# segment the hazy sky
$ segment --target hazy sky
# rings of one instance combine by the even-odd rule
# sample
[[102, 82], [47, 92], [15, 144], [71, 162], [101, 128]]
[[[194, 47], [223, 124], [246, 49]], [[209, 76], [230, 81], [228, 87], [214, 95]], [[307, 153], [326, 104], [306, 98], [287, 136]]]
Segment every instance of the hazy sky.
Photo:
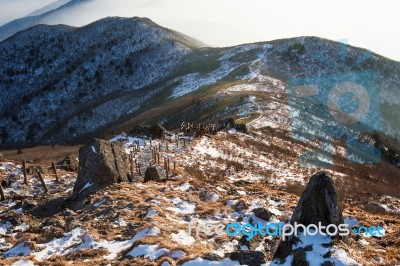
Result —
[[[147, 17], [159, 24], [180, 31], [198, 39], [212, 46], [225, 46], [258, 41], [264, 41], [283, 38], [309, 35], [323, 37], [334, 40], [348, 39], [349, 44], [366, 48], [400, 62], [400, 1], [392, 0], [364, 0], [338, 0], [332, 1], [310, 0], [301, 1], [291, 0], [138, 0], [91, 0], [75, 9], [69, 10], [62, 15], [57, 15], [47, 18], [45, 22], [51, 24], [61, 23], [77, 26], [83, 25], [106, 16], [122, 16], [129, 17], [136, 16]], [[0, 24], [22, 16], [56, 0], [0, 0]]]

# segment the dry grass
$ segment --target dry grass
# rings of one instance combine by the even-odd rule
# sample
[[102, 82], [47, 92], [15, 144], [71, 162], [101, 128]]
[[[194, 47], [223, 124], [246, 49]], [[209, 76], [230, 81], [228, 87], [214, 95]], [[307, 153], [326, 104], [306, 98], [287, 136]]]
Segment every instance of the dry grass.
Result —
[[306, 186], [304, 184], [297, 182], [293, 181], [291, 182], [287, 182], [284, 188], [285, 191], [292, 194], [296, 195], [300, 197], [302, 194]]
[[[157, 226], [162, 233], [158, 236], [147, 236], [119, 254], [118, 259], [112, 263], [118, 265], [158, 265], [167, 260], [173, 266], [198, 257], [203, 257], [221, 247], [225, 241], [233, 241], [227, 237], [215, 238], [207, 243], [199, 241], [211, 238], [202, 233], [193, 245], [183, 245], [173, 241], [171, 235], [187, 228], [187, 223], [181, 222], [188, 218], [203, 218], [214, 219], [217, 213], [228, 216], [234, 212], [234, 206], [225, 205], [228, 200], [237, 200], [242, 202], [247, 214], [251, 212], [250, 207], [254, 200], [284, 202], [278, 208], [285, 213], [277, 219], [283, 220], [292, 213], [309, 177], [319, 169], [302, 169], [297, 164], [297, 154], [311, 147], [292, 140], [286, 131], [278, 131], [266, 129], [260, 135], [254, 134], [246, 135], [220, 134], [209, 139], [209, 143], [223, 154], [219, 159], [208, 155], [198, 156], [189, 147], [186, 154], [177, 154], [176, 159], [179, 163], [178, 172], [182, 179], [160, 183], [149, 182], [145, 184], [122, 183], [113, 185], [92, 195], [90, 202], [84, 209], [74, 212], [69, 217], [56, 213], [53, 218], [66, 224], [60, 227], [66, 232], [78, 226], [84, 227], [89, 235], [93, 236], [96, 240], [128, 240], [142, 229]], [[363, 246], [356, 238], [351, 238], [348, 243], [337, 243], [359, 262], [369, 266], [376, 256], [384, 258], [386, 265], [394, 265], [400, 263], [400, 220], [398, 215], [383, 213], [375, 214], [364, 210], [364, 203], [381, 200], [382, 195], [398, 195], [399, 188], [398, 169], [391, 168], [385, 163], [373, 166], [348, 164], [345, 159], [335, 156], [334, 160], [335, 164], [332, 169], [328, 169], [333, 175], [345, 217], [355, 217], [364, 225], [381, 224], [388, 228], [386, 237], [380, 238], [368, 238], [369, 246]], [[164, 256], [153, 262], [143, 258], [124, 258], [123, 255], [140, 243], [145, 244], [157, 244], [169, 250], [183, 250], [187, 255], [182, 258], [174, 260]], [[74, 265], [96, 265], [109, 263], [102, 258], [106, 251], [102, 249], [97, 250], [87, 249], [71, 253], [66, 257], [54, 256], [51, 261], [42, 263], [45, 265], [67, 265], [68, 261], [74, 261]], [[276, 184], [277, 173], [254, 164], [261, 155], [271, 160], [272, 166], [292, 172], [303, 178], [304, 182], [290, 181], [280, 184]], [[196, 208], [194, 214], [179, 214], [169, 209], [177, 207], [171, 202], [171, 198], [179, 198], [194, 204]], [[39, 226], [35, 226], [35, 232], [27, 232], [26, 236], [29, 241], [42, 243], [50, 240], [56, 232], [43, 232]], [[213, 191], [219, 195], [219, 199], [214, 202], [204, 200], [203, 193]], [[38, 153], [35, 158], [48, 165], [48, 160], [55, 160], [56, 152], [46, 157]], [[43, 219], [23, 213], [23, 217], [30, 217], [29, 225], [41, 225]], [[125, 227], [116, 226], [115, 219], [119, 217], [131, 224]], [[265, 179], [257, 181], [246, 180], [246, 174], [259, 175]], [[232, 179], [224, 173], [226, 168], [234, 169], [232, 175], [243, 179]], [[181, 191], [180, 184], [190, 182], [190, 191]], [[45, 195], [39, 200], [38, 204], [43, 204], [51, 198]], [[157, 215], [145, 218], [149, 210], [155, 210]], [[103, 204], [96, 208], [91, 207], [94, 203], [106, 200]], [[69, 152], [78, 147], [62, 150], [61, 154]], [[5, 263], [12, 264], [15, 260], [6, 259]], [[233, 151], [230, 145], [241, 148]], [[199, 140], [195, 140], [191, 145], [196, 145]], [[35, 150], [28, 152], [34, 156]], [[41, 153], [48, 151], [44, 147]], [[248, 156], [243, 150], [252, 154]], [[186, 160], [188, 155], [194, 155]], [[11, 244], [16, 239], [10, 239]], [[129, 204], [132, 208], [126, 209]]]

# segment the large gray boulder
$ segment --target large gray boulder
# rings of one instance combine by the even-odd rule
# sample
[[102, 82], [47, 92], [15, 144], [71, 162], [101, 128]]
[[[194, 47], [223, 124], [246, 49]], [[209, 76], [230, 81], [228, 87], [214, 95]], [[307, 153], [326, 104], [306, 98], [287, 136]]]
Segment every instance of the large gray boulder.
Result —
[[293, 213], [291, 221], [292, 223], [297, 222], [298, 224], [302, 224], [306, 226], [312, 224], [318, 224], [319, 221], [324, 226], [331, 224], [339, 225], [343, 223], [342, 211], [339, 204], [338, 196], [331, 177], [324, 172], [320, 172], [312, 176], [298, 203]]
[[[305, 226], [312, 224], [318, 225], [319, 221], [324, 226], [331, 224], [340, 225], [338, 224], [343, 224], [343, 220], [342, 211], [339, 204], [338, 195], [334, 186], [331, 176], [324, 172], [320, 172], [312, 176], [299, 201], [292, 215], [291, 222], [292, 226], [296, 222]], [[281, 241], [274, 255], [274, 259], [279, 259], [282, 263], [290, 255], [296, 255], [296, 260], [303, 261], [303, 251], [293, 250], [293, 246], [298, 241], [297, 237], [292, 235], [292, 236], [287, 237], [285, 241]], [[307, 265], [305, 263], [300, 265]]]
[[115, 142], [112, 143], [104, 140], [97, 139], [93, 139], [84, 146], [80, 148], [79, 155], [79, 162], [80, 170], [73, 190], [74, 194], [87, 194], [96, 191], [101, 188], [118, 182], [130, 181], [128, 159], [121, 143]]

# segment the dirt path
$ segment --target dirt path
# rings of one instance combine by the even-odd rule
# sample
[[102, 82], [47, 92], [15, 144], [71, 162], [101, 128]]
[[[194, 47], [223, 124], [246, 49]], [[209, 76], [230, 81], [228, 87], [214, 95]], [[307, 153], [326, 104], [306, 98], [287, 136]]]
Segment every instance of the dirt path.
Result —
[[78, 156], [81, 145], [68, 146], [58, 145], [52, 146], [39, 146], [32, 148], [21, 149], [19, 153], [17, 149], [7, 150], [0, 150], [0, 153], [6, 158], [10, 160], [20, 161], [25, 160], [27, 161], [30, 160], [34, 161], [36, 163], [49, 164], [52, 162], [57, 162], [63, 159], [68, 155], [74, 155]]

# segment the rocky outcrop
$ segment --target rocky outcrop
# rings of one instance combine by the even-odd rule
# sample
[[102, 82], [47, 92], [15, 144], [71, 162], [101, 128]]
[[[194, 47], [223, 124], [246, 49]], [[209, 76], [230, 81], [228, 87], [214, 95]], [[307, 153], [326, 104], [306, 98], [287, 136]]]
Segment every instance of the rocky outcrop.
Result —
[[128, 172], [129, 168], [127, 161], [127, 156], [123, 149], [122, 144], [117, 142], [112, 143], [104, 140], [97, 139], [93, 139], [80, 149], [79, 154], [79, 164], [80, 170], [74, 188], [74, 194], [87, 194], [98, 190], [98, 189], [117, 182], [129, 181], [131, 179]]
[[70, 172], [77, 171], [78, 171], [79, 167], [79, 163], [77, 159], [74, 156], [70, 155], [69, 155], [64, 158], [64, 159], [57, 163], [57, 167], [58, 169], [62, 169], [66, 171], [72, 171]]
[[[334, 187], [332, 179], [329, 175], [324, 172], [320, 172], [312, 176], [294, 211], [291, 220], [291, 224], [301, 224], [305, 226], [312, 224], [318, 225], [319, 222], [323, 226], [334, 224], [336, 225], [343, 224], [343, 220], [342, 211], [339, 205], [338, 195]], [[293, 259], [297, 261], [302, 263], [294, 265], [308, 265], [304, 262], [305, 250], [293, 250], [293, 245], [299, 241], [295, 235], [288, 236], [286, 240], [281, 242], [274, 255], [274, 259], [279, 259], [282, 263], [289, 255], [293, 255]]]
[[138, 136], [145, 136], [150, 137], [154, 139], [159, 139], [163, 138], [165, 133], [168, 133], [168, 131], [162, 126], [158, 124], [157, 125], [147, 126], [139, 125], [134, 127], [130, 132], [132, 134]]
[[292, 216], [292, 223], [296, 222], [303, 225], [316, 224], [319, 222], [323, 225], [335, 224], [336, 225], [343, 223], [342, 211], [339, 205], [338, 195], [335, 188], [334, 189], [332, 178], [324, 172], [320, 172], [312, 176], [295, 209]]
[[163, 177], [161, 176], [159, 167], [155, 166], [151, 166], [146, 169], [144, 178], [144, 182], [152, 181], [161, 182], [163, 179]]

